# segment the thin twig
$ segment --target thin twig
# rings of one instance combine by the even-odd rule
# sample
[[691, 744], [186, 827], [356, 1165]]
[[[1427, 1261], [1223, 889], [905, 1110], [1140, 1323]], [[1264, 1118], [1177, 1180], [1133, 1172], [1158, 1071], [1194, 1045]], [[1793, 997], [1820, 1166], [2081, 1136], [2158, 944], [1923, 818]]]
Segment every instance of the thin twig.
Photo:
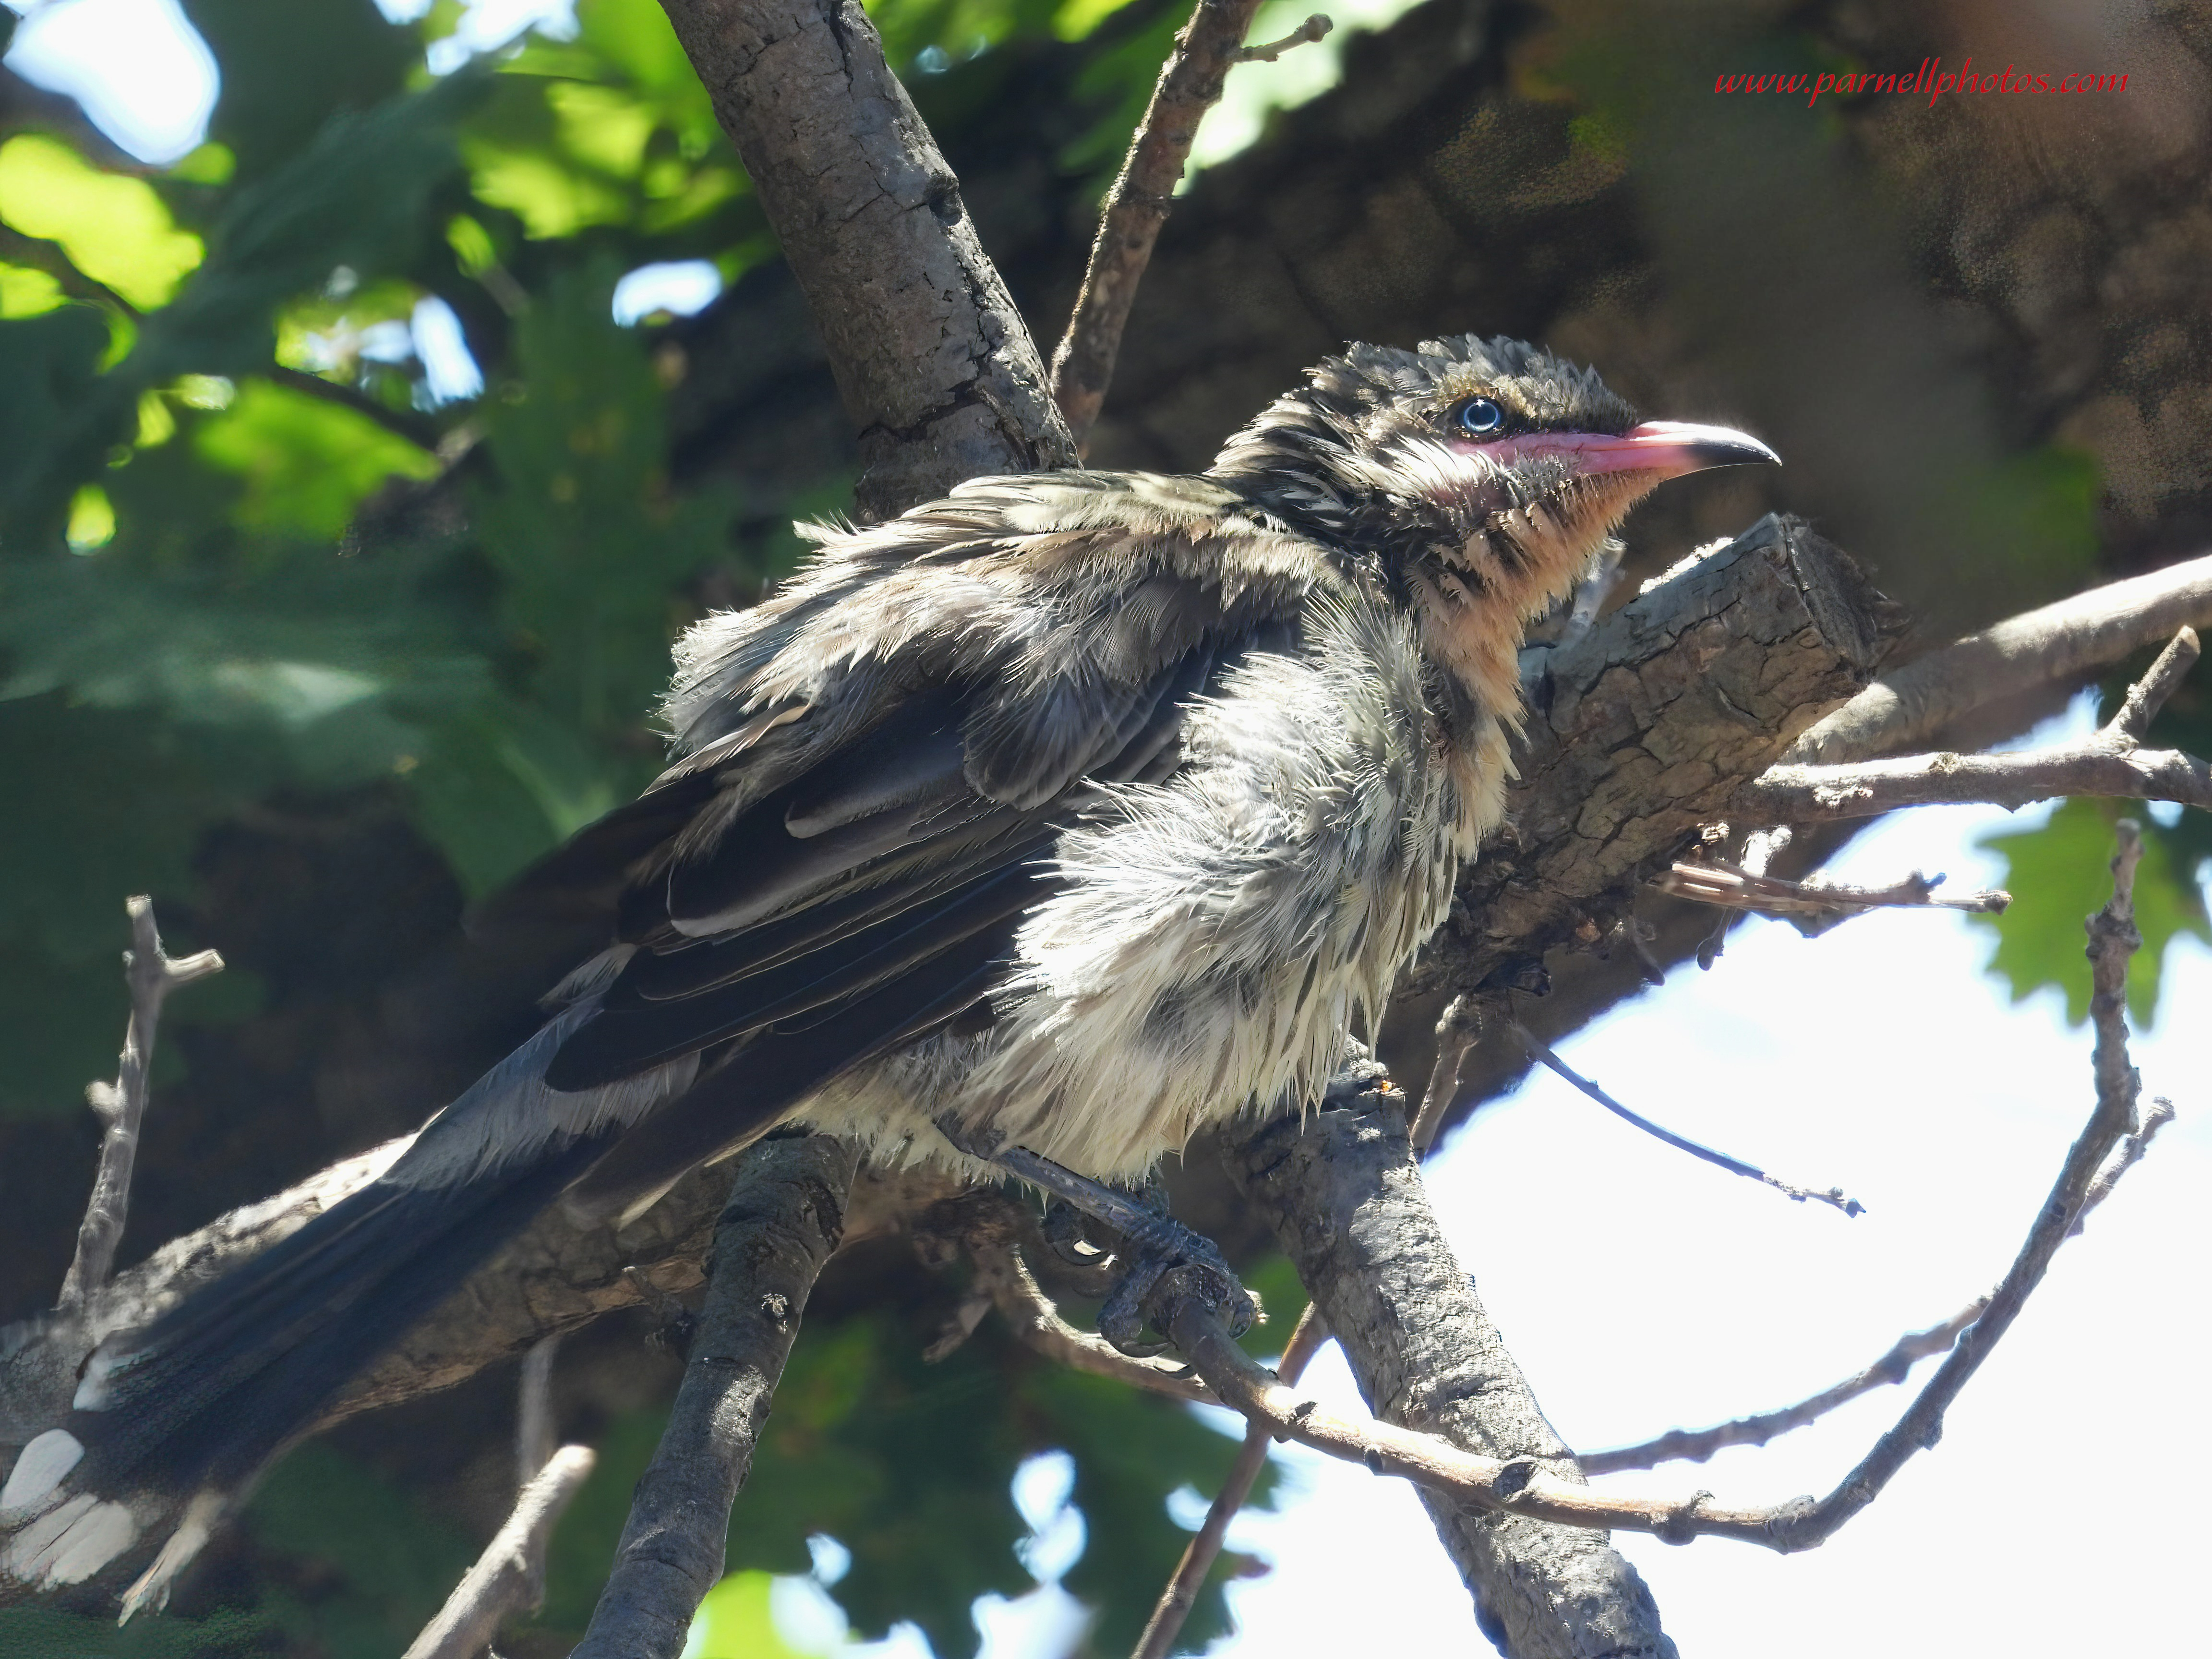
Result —
[[1188, 23], [1177, 36], [1103, 210], [1081, 290], [1051, 367], [1052, 393], [1080, 447], [1096, 421], [1111, 378], [1131, 306], [1205, 112], [1219, 100], [1228, 71], [1236, 63], [1260, 0], [1199, 0]]
[[551, 1458], [556, 1439], [551, 1399], [551, 1377], [560, 1341], [558, 1334], [541, 1339], [525, 1355], [519, 1376], [516, 1438], [518, 1486], [526, 1486]]
[[[1738, 865], [1747, 875], [1764, 878], [1767, 873], [1774, 859], [1790, 845], [1795, 833], [1789, 825], [1779, 825], [1755, 831], [1746, 837], [1743, 854]], [[1738, 913], [1724, 910], [1715, 918], [1711, 929], [1698, 950], [1696, 959], [1701, 969], [1709, 971], [1724, 951], [1727, 934], [1738, 919]], [[1715, 828], [1725, 830], [1725, 824]]]
[[[1256, 1421], [1249, 1423], [1231, 1467], [1199, 1529], [1192, 1537], [1162, 1593], [1133, 1656], [1133, 1659], [1167, 1659], [1224, 1545], [1228, 1527], [1247, 1501], [1266, 1463], [1275, 1437], [1268, 1426]], [[1276, 1371], [1286, 1385], [1295, 1385], [1329, 1334], [1310, 1302], [1298, 1318]]]
[[[1972, 1301], [1939, 1325], [1901, 1337], [1882, 1357], [1852, 1376], [1792, 1406], [1695, 1431], [1675, 1430], [1636, 1445], [1577, 1455], [1585, 1474], [1594, 1475], [1648, 1468], [1669, 1461], [1705, 1462], [1721, 1449], [1735, 1445], [1763, 1445], [1778, 1436], [1810, 1425], [1837, 1407], [1880, 1387], [1903, 1383], [1915, 1362], [1950, 1351], [1960, 1334], [1979, 1318], [1992, 1299], [1986, 1294]], [[2107, 1198], [2120, 1177], [2142, 1157], [2150, 1142], [2174, 1115], [2171, 1103], [2160, 1097], [2145, 1114], [2142, 1128], [2129, 1136], [2092, 1186], [2067, 1237], [2080, 1234], [2089, 1213]]]
[[2143, 677], [2131, 687], [2110, 726], [2112, 730], [2139, 744], [2145, 739], [2149, 726], [2201, 655], [2199, 639], [2194, 629], [2185, 626], [2179, 629]]
[[321, 375], [271, 362], [259, 371], [278, 385], [347, 410], [367, 419], [421, 449], [435, 454], [441, 447], [441, 435], [435, 423], [416, 415], [390, 408], [374, 397], [352, 386], [332, 381]]
[[161, 1008], [170, 991], [221, 971], [224, 964], [218, 952], [209, 949], [179, 960], [167, 957], [161, 947], [151, 900], [143, 894], [126, 900], [134, 945], [124, 956], [131, 1006], [115, 1083], [97, 1082], [87, 1087], [88, 1103], [106, 1126], [95, 1180], [58, 1305], [64, 1313], [78, 1310], [108, 1279], [126, 1220], [131, 1183], [148, 1095], [149, 1077]]
[[588, 1446], [570, 1445], [561, 1448], [523, 1488], [512, 1513], [440, 1611], [406, 1650], [404, 1659], [476, 1659], [484, 1654], [503, 1620], [534, 1610], [543, 1602], [544, 1553], [551, 1534], [565, 1510], [590, 1474], [596, 1456]]
[[2193, 629], [2181, 628], [2150, 672], [2131, 689], [2119, 713], [2095, 734], [2081, 741], [2019, 752], [1964, 755], [1944, 752], [1836, 765], [1778, 764], [1741, 788], [1737, 810], [1768, 821], [1804, 823], [1863, 818], [1909, 805], [1984, 802], [2014, 807], [2063, 795], [2166, 800], [2212, 811], [2212, 766], [2180, 750], [2145, 749], [2141, 733], [2196, 659], [2199, 646]]
[[2141, 1081], [2127, 1054], [2125, 1007], [2129, 961], [2142, 942], [2133, 920], [2133, 881], [2142, 852], [2139, 826], [2124, 818], [2117, 826], [2118, 847], [2112, 863], [2113, 890], [2110, 902], [2087, 922], [2093, 978], [2092, 1013], [2096, 1105], [2012, 1267], [1991, 1296], [1989, 1307], [1960, 1340], [1901, 1419], [1840, 1485], [1819, 1504], [1808, 1506], [1782, 1529], [1784, 1548], [1820, 1542], [1873, 1500], [1917, 1450], [1936, 1443], [1948, 1407], [2015, 1317], [2083, 1210], [2087, 1197], [2121, 1139], [2140, 1130], [2135, 1108]]
[[1310, 15], [1291, 33], [1276, 41], [1261, 46], [1240, 47], [1235, 55], [1235, 62], [1276, 62], [1284, 53], [1302, 45], [1317, 42], [1325, 38], [1334, 28], [1333, 20], [1324, 14], [1315, 14]]
[[1987, 1296], [1977, 1299], [1937, 1326], [1901, 1337], [1881, 1358], [1850, 1377], [1792, 1406], [1696, 1431], [1675, 1430], [1642, 1443], [1577, 1455], [1584, 1474], [1591, 1476], [1652, 1468], [1669, 1461], [1705, 1462], [1723, 1449], [1738, 1445], [1762, 1446], [1778, 1436], [1805, 1426], [1850, 1401], [1882, 1386], [1902, 1383], [1917, 1360], [1951, 1351], [1961, 1332], [1978, 1319], [1989, 1303]]
[[1455, 996], [1439, 1018], [1435, 1030], [1435, 1060], [1419, 1108], [1409, 1130], [1409, 1140], [1417, 1157], [1425, 1152], [1439, 1131], [1444, 1117], [1456, 1100], [1466, 1057], [1482, 1030], [1481, 1010], [1468, 994]]
[[1625, 1121], [1672, 1146], [1736, 1175], [1758, 1181], [1797, 1201], [1813, 1201], [1828, 1205], [1853, 1218], [1864, 1212], [1863, 1206], [1835, 1187], [1824, 1191], [1790, 1184], [1753, 1165], [1682, 1137], [1648, 1120], [1613, 1098], [1596, 1083], [1576, 1072], [1523, 1025], [1515, 1023], [1513, 1029], [1532, 1058]]
[[1820, 916], [1881, 908], [1941, 908], [1984, 914], [2002, 913], [2012, 901], [2010, 893], [1999, 890], [1942, 896], [1936, 890], [1945, 878], [1917, 872], [1885, 887], [1871, 888], [1813, 879], [1799, 882], [1754, 874], [1723, 859], [1704, 861], [1678, 861], [1650, 884], [1658, 891], [1698, 902], [1761, 913]]

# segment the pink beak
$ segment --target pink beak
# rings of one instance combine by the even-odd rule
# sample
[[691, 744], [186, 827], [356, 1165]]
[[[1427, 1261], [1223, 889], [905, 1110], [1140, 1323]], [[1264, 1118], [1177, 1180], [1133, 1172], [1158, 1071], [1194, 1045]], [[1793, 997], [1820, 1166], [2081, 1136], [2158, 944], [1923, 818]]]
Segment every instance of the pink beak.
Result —
[[1768, 446], [1742, 433], [1725, 428], [1686, 422], [1660, 421], [1643, 423], [1626, 434], [1538, 433], [1486, 444], [1471, 444], [1462, 440], [1455, 447], [1492, 457], [1506, 465], [1521, 459], [1554, 454], [1573, 458], [1585, 474], [1627, 471], [1653, 472], [1668, 478], [1720, 466], [1758, 463], [1780, 464], [1780, 458]]

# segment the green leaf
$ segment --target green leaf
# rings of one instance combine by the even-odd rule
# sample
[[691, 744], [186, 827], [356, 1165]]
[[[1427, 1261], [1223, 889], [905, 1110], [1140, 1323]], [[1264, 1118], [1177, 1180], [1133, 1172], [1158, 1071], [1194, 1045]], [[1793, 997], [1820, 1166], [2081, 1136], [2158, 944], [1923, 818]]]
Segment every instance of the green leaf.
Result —
[[24, 132], [0, 145], [0, 220], [27, 235], [58, 243], [77, 269], [143, 310], [167, 305], [185, 277], [200, 264], [206, 251], [200, 237], [179, 228], [155, 188], [143, 179], [101, 171], [57, 137]]
[[2163, 956], [2171, 941], [2184, 933], [2212, 943], [2203, 892], [2194, 879], [2193, 860], [2178, 859], [2175, 839], [2137, 807], [2102, 800], [2076, 799], [2063, 802], [2041, 830], [1996, 831], [1978, 843], [2004, 856], [2008, 867], [2003, 884], [2014, 902], [2002, 915], [1973, 918], [1997, 935], [1989, 969], [2006, 982], [2014, 1002], [2051, 985], [2062, 990], [2069, 1023], [2087, 1020], [2091, 988], [2083, 922], [2110, 899], [2114, 821], [2126, 811], [2144, 827], [2144, 856], [2136, 873], [2136, 921], [2145, 944], [2130, 968], [2130, 1013], [2147, 1028], [2157, 1015]]
[[199, 454], [209, 465], [244, 479], [246, 486], [237, 511], [239, 523], [247, 528], [296, 532], [318, 540], [334, 541], [343, 532], [361, 502], [393, 476], [427, 480], [441, 470], [436, 458], [356, 410], [262, 380], [244, 382], [229, 409], [198, 423], [192, 440]]

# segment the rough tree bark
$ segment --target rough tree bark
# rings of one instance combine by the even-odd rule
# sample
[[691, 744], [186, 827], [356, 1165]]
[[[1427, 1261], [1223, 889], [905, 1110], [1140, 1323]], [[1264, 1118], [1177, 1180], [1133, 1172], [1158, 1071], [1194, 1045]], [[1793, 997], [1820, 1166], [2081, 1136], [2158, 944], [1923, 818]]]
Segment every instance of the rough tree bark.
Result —
[[842, 1239], [846, 1201], [857, 1162], [852, 1147], [830, 1138], [810, 1135], [772, 1139], [746, 1158], [716, 1227], [708, 1291], [668, 1426], [653, 1462], [639, 1484], [609, 1582], [574, 1659], [636, 1659], [646, 1654], [673, 1654], [683, 1647], [693, 1610], [722, 1574], [727, 1515], [745, 1477], [815, 1279]]
[[963, 206], [958, 182], [884, 57], [880, 41], [856, 0], [666, 0], [665, 9], [755, 185], [792, 271], [805, 293], [860, 444], [865, 472], [855, 490], [858, 510], [870, 519], [890, 516], [969, 477], [1073, 465], [1076, 446], [1049, 395], [1043, 362]]
[[[1366, 1092], [1305, 1120], [1279, 1120], [1241, 1139], [1230, 1154], [1232, 1177], [1287, 1251], [1348, 1359], [1364, 1398], [1382, 1420], [1438, 1434], [1468, 1449], [1498, 1458], [1534, 1460], [1549, 1474], [1579, 1481], [1572, 1455], [1551, 1428], [1441, 1232], [1411, 1153], [1404, 1114], [1378, 1092]], [[1675, 1646], [1662, 1632], [1657, 1607], [1640, 1578], [1601, 1533], [1464, 1509], [1422, 1492], [1442, 1540], [1474, 1594], [1480, 1626], [1510, 1659], [1674, 1659]]]

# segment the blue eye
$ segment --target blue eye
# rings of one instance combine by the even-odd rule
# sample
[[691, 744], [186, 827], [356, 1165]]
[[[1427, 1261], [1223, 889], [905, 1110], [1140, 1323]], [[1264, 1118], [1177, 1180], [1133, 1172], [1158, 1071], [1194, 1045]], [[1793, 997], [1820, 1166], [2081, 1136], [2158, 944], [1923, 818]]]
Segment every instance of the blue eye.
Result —
[[1500, 405], [1488, 398], [1475, 397], [1459, 405], [1457, 418], [1461, 428], [1470, 435], [1485, 438], [1498, 434], [1505, 424], [1505, 415]]

